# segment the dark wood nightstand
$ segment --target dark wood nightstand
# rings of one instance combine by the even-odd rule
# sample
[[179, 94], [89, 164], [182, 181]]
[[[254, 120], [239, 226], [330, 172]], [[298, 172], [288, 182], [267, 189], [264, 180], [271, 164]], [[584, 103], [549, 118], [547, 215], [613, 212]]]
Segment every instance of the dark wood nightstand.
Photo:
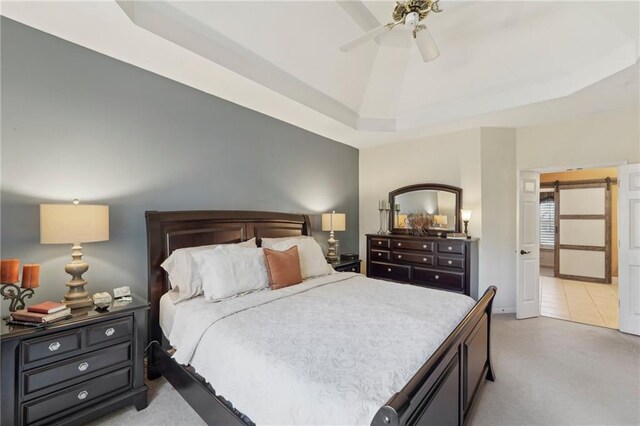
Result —
[[361, 260], [339, 260], [335, 262], [330, 263], [335, 270], [339, 272], [352, 272], [361, 273]]
[[148, 301], [134, 295], [132, 301], [127, 304], [114, 303], [107, 311], [98, 311], [93, 308], [81, 308], [72, 311], [73, 318], [53, 324], [43, 329], [9, 325], [3, 320], [1, 327], [1, 421], [2, 425], [84, 424], [132, 402], [139, 411], [147, 406], [147, 388], [143, 379], [143, 361], [146, 342]]

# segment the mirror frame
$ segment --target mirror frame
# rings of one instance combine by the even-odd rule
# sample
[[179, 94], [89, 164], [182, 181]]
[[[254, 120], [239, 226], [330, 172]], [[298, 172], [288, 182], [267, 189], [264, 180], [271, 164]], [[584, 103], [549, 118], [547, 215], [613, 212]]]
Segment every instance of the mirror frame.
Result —
[[426, 183], [424, 184], [416, 184], [403, 187], [390, 192], [389, 195], [389, 202], [391, 209], [389, 216], [389, 228], [393, 234], [410, 234], [412, 230], [403, 228], [395, 228], [394, 225], [395, 197], [399, 195], [411, 192], [425, 190], [438, 190], [453, 193], [456, 198], [456, 216], [455, 231], [427, 231], [428, 235], [445, 235], [452, 232], [460, 233], [462, 220], [461, 221], [460, 211], [462, 207], [462, 188], [443, 184]]

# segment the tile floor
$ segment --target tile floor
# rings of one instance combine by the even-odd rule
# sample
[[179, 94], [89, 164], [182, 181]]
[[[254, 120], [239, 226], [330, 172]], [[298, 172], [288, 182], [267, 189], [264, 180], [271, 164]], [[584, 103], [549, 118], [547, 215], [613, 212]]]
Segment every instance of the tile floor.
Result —
[[618, 289], [617, 282], [610, 284], [600, 284], [562, 279], [540, 275], [541, 299], [541, 315], [549, 317], [587, 324], [618, 329]]

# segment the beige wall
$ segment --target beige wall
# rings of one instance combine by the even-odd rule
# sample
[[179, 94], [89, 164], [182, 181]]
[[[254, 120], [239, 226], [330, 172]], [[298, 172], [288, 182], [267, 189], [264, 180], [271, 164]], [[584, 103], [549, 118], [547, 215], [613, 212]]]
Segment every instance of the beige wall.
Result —
[[515, 129], [475, 129], [431, 137], [416, 141], [379, 146], [360, 150], [360, 254], [366, 256], [364, 234], [378, 231], [377, 200], [386, 198], [391, 190], [407, 185], [427, 182], [442, 183], [463, 187], [463, 206], [474, 211], [469, 226], [471, 235], [480, 237], [480, 292], [489, 285], [497, 285], [499, 290], [493, 308], [498, 311], [515, 311], [516, 263], [516, 178], [518, 170], [559, 167], [584, 166], [640, 162], [640, 111], [627, 109], [554, 124]]
[[[613, 167], [609, 168], [598, 168], [541, 174], [540, 179], [541, 183], [545, 183], [559, 181], [571, 181], [593, 179], [600, 179], [608, 177], [613, 178], [617, 178], [617, 168]], [[611, 188], [612, 201], [612, 239], [611, 268], [613, 277], [618, 277], [618, 219], [617, 215], [618, 211], [618, 187], [615, 183]]]
[[379, 228], [378, 200], [387, 199], [389, 191], [408, 185], [422, 183], [439, 183], [463, 187], [463, 207], [474, 211], [469, 227], [472, 236], [481, 236], [480, 181], [480, 129], [459, 132], [437, 136], [421, 140], [374, 147], [360, 151], [360, 177], [359, 181], [360, 217], [360, 253], [364, 256], [366, 252], [366, 243], [365, 234], [376, 232]]
[[517, 186], [515, 162], [516, 158], [516, 133], [514, 129], [481, 128], [481, 195], [482, 217], [482, 238], [480, 242], [479, 295], [491, 284], [499, 288], [493, 305], [497, 311], [514, 311], [516, 296], [516, 190]]
[[[469, 231], [472, 236], [480, 238], [479, 292], [483, 292], [489, 285], [497, 285], [499, 289], [494, 306], [499, 310], [513, 311], [515, 304], [515, 215], [511, 214], [515, 209], [515, 129], [489, 129], [485, 128], [446, 134], [415, 141], [375, 147], [360, 151], [360, 254], [366, 256], [366, 233], [375, 233], [379, 227], [378, 200], [387, 198], [390, 191], [408, 185], [419, 183], [442, 183], [463, 188], [463, 208], [472, 210], [472, 217], [469, 224]], [[491, 214], [487, 217], [483, 214], [485, 210]], [[480, 198], [484, 189], [485, 197]]]
[[621, 161], [640, 162], [640, 110], [636, 108], [620, 110], [602, 114], [593, 115], [569, 121], [548, 125], [520, 128], [516, 129], [517, 149], [517, 170], [559, 167], [573, 167], [577, 166], [588, 167], [615, 165]]

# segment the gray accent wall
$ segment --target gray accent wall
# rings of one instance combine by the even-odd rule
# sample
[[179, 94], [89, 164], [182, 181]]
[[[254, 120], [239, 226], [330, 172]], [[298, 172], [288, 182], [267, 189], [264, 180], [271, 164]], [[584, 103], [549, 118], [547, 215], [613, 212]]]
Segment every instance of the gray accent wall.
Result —
[[[91, 269], [85, 274], [90, 294], [128, 284], [135, 293], [147, 295], [145, 210], [191, 210], [195, 209], [276, 211], [311, 214], [315, 229], [320, 224], [319, 214], [333, 209], [347, 214], [347, 232], [336, 233], [343, 251], [358, 251], [358, 150], [63, 40], [3, 17], [0, 22], [1, 40], [1, 257], [19, 257], [23, 263], [41, 263], [41, 284], [33, 300], [60, 299], [66, 291], [64, 266], [70, 259], [71, 245], [41, 245], [39, 241], [39, 203], [66, 203], [77, 197], [81, 202], [110, 205], [110, 241], [84, 244], [84, 253]], [[314, 235], [324, 245], [328, 234], [314, 230]]]

